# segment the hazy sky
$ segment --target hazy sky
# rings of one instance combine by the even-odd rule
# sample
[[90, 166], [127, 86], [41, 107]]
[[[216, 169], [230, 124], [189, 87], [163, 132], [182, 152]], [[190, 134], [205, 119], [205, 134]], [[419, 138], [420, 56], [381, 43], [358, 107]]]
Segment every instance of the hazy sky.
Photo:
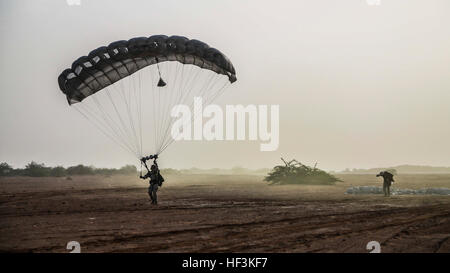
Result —
[[279, 162], [279, 157], [295, 158], [309, 165], [319, 161], [319, 167], [332, 170], [389, 166], [399, 164], [450, 165], [450, 0], [381, 0], [379, 6], [368, 5], [366, 0], [255, 1], [243, 0], [230, 1], [196, 0], [133, 1], [81, 0], [81, 6], [69, 6], [65, 0], [1, 0], [0, 5], [0, 159], [18, 167], [32, 160], [52, 165], [81, 163], [117, 167], [136, 160], [105, 137], [68, 106], [57, 84], [57, 75], [77, 58], [95, 48], [117, 40], [156, 34], [181, 35], [202, 40], [219, 49], [231, 59], [237, 71], [238, 79], [217, 102], [221, 104], [280, 104], [280, 147], [275, 152], [259, 152], [259, 142], [178, 142], [169, 147], [160, 162], [162, 167], [185, 168], [195, 166], [203, 168], [242, 166], [251, 168], [270, 167]]

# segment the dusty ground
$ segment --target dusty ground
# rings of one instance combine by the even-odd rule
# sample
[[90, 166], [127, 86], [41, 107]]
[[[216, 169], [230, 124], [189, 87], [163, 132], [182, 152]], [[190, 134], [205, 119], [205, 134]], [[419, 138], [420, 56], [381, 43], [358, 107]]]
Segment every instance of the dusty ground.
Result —
[[[350, 196], [344, 194], [346, 187], [360, 185], [380, 185], [381, 181], [370, 175], [340, 175], [346, 181], [335, 186], [268, 186], [257, 176], [188, 175], [183, 177], [167, 176], [165, 184], [159, 192], [160, 205], [152, 206], [148, 200], [145, 183], [134, 177], [74, 177], [72, 181], [64, 178], [1, 178], [0, 183], [0, 252], [68, 252], [65, 245], [70, 241], [79, 241], [82, 252], [368, 252], [365, 245], [370, 241], [380, 241], [382, 252], [450, 252], [450, 196], [396, 196], [389, 198], [374, 195]], [[450, 175], [398, 175], [395, 186], [403, 188], [450, 187]]]

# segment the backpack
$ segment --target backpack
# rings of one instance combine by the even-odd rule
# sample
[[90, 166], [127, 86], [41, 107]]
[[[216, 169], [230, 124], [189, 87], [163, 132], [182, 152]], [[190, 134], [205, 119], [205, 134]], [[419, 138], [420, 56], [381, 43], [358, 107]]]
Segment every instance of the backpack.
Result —
[[158, 172], [158, 185], [161, 186], [163, 185], [161, 184], [165, 181], [161, 174]]
[[384, 172], [386, 177], [387, 177], [390, 182], [394, 182], [393, 176], [394, 175], [390, 173], [386, 171], [387, 172]]

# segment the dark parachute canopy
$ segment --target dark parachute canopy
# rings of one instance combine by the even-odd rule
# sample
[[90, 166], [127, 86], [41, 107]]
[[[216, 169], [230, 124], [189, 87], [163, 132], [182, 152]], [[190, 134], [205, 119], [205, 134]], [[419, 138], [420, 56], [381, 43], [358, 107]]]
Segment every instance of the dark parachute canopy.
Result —
[[[140, 159], [146, 153], [162, 153], [174, 140], [170, 127], [173, 123], [173, 113], [179, 104], [189, 104], [192, 111], [194, 97], [201, 97], [204, 104], [209, 103], [222, 94], [225, 88], [236, 81], [236, 72], [230, 60], [218, 50], [201, 41], [180, 36], [153, 35], [155, 36], [133, 38], [127, 41], [117, 41], [105, 46], [100, 47], [74, 61], [71, 67], [63, 71], [58, 78], [59, 87], [66, 96], [68, 103], [78, 111], [108, 137], [120, 146]], [[143, 143], [153, 135], [154, 143], [153, 149], [144, 151]]]
[[195, 39], [190, 40], [186, 37], [176, 36], [155, 35], [148, 38], [145, 37], [133, 38], [127, 41], [116, 41], [107, 46], [100, 47], [90, 52], [87, 56], [83, 56], [74, 61], [71, 67], [63, 71], [58, 78], [59, 87], [64, 94], [66, 94], [69, 104], [80, 102], [85, 98], [110, 85], [128, 76], [145, 67], [162, 62], [171, 61], [177, 61], [183, 64], [190, 64], [213, 71], [219, 74], [227, 75], [232, 84], [236, 79], [235, 70], [229, 59], [217, 49], [209, 47], [207, 44]]

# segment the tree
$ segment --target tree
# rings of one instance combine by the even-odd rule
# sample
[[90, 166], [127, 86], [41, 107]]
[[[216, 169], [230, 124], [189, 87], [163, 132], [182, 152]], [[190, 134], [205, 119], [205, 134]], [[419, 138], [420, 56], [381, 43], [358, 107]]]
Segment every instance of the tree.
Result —
[[65, 168], [61, 166], [56, 166], [58, 167], [51, 168], [50, 172], [50, 176], [57, 177], [61, 177], [66, 176], [67, 172]]
[[136, 166], [132, 165], [126, 165], [124, 166], [119, 169], [119, 173], [122, 174], [137, 174], [137, 170]]
[[13, 169], [10, 165], [5, 162], [1, 163], [0, 164], [0, 176], [8, 176], [13, 174]]
[[38, 177], [49, 176], [50, 172], [50, 168], [45, 166], [43, 163], [40, 164], [33, 161], [26, 165], [24, 172], [24, 175], [34, 177]]
[[68, 169], [67, 167], [67, 174], [70, 175], [90, 175], [94, 174], [94, 170], [93, 168], [89, 166], [85, 166], [81, 164], [78, 165], [69, 167]]

